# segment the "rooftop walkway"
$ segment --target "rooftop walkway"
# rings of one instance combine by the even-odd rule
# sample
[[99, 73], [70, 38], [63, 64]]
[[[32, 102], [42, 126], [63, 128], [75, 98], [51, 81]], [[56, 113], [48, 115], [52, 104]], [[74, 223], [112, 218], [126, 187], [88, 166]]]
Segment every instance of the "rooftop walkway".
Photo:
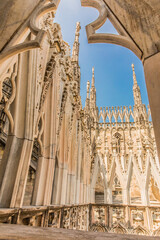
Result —
[[11, 239], [14, 240], [118, 240], [141, 240], [139, 239], [146, 240], [160, 240], [160, 237], [150, 237], [134, 235], [120, 235], [108, 233], [88, 232], [73, 230], [57, 229], [51, 228], [47, 228], [33, 227], [21, 225], [0, 224], [0, 239], [7, 240]]

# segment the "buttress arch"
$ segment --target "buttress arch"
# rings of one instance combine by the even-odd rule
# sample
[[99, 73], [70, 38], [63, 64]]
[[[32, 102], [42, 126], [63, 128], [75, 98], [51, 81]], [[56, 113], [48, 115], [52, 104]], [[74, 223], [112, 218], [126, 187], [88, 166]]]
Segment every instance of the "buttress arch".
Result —
[[[109, 43], [113, 44], [120, 45], [129, 49], [142, 61], [144, 68], [145, 78], [147, 89], [148, 96], [150, 105], [155, 135], [158, 154], [160, 157], [160, 131], [159, 127], [160, 117], [160, 103], [160, 70], [159, 66], [160, 58], [160, 44], [158, 22], [159, 24], [160, 19], [160, 12], [159, 14], [160, 4], [156, 1], [154, 4], [149, 1], [145, 0], [139, 5], [139, 1], [125, 0], [116, 1], [106, 0], [81, 0], [81, 5], [85, 7], [91, 7], [95, 8], [99, 11], [99, 15], [97, 19], [93, 22], [87, 25], [86, 28], [88, 43]], [[105, 22], [107, 18], [109, 19], [119, 34], [119, 35], [104, 33], [96, 33], [96, 30], [100, 28]], [[145, 17], [143, 16], [143, 12], [144, 8], [147, 12]], [[151, 21], [150, 16], [153, 16], [152, 20]], [[159, 21], [156, 21], [156, 18], [159, 19]], [[139, 22], [144, 22], [140, 25]]]

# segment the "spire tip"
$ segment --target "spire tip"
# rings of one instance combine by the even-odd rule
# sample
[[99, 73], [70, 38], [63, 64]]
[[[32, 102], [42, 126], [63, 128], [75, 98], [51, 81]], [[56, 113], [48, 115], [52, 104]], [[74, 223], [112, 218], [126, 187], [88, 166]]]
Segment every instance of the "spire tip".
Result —
[[78, 34], [81, 28], [80, 23], [81, 22], [76, 22], [76, 31]]
[[95, 83], [94, 68], [93, 66], [92, 68], [92, 87], [94, 87]]
[[87, 81], [87, 99], [89, 99], [89, 93], [90, 87], [90, 83], [91, 82]]

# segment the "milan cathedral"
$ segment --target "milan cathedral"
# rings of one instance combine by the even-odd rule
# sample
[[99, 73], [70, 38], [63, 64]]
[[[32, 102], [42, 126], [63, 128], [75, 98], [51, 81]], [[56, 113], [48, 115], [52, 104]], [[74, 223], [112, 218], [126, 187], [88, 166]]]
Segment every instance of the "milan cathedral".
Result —
[[[11, 223], [24, 225], [106, 232], [160, 236], [160, 168], [151, 116], [150, 108], [145, 106], [142, 102], [140, 89], [137, 80], [134, 65], [132, 65], [133, 79], [133, 90], [134, 106], [111, 106], [98, 109], [96, 99], [95, 77], [93, 72], [97, 69], [92, 69], [91, 83], [87, 81], [87, 93], [84, 109], [82, 106], [80, 92], [80, 81], [81, 77], [79, 63], [79, 48], [80, 22], [76, 26], [75, 38], [71, 54], [70, 46], [63, 40], [60, 25], [53, 22], [54, 14], [50, 9], [56, 6], [41, 5], [27, 20], [25, 28], [19, 29], [18, 38], [13, 38], [12, 47], [1, 57], [0, 78], [0, 218], [0, 223]], [[42, 12], [46, 14], [38, 18], [34, 17]], [[15, 49], [16, 43], [20, 44]], [[9, 54], [9, 58], [5, 57]]]

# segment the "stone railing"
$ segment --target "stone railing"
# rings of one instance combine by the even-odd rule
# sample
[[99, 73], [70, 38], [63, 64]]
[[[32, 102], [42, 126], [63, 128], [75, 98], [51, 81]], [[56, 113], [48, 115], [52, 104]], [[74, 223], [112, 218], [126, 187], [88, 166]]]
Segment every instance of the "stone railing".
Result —
[[160, 206], [137, 206], [129, 205], [131, 206], [121, 205], [95, 204], [87, 204], [85, 205], [59, 206], [39, 207], [24, 207], [20, 209], [0, 209], [0, 223], [23, 224], [21, 225], [37, 226], [44, 227], [61, 228], [77, 230], [107, 232], [135, 234], [145, 235], [160, 236]]

